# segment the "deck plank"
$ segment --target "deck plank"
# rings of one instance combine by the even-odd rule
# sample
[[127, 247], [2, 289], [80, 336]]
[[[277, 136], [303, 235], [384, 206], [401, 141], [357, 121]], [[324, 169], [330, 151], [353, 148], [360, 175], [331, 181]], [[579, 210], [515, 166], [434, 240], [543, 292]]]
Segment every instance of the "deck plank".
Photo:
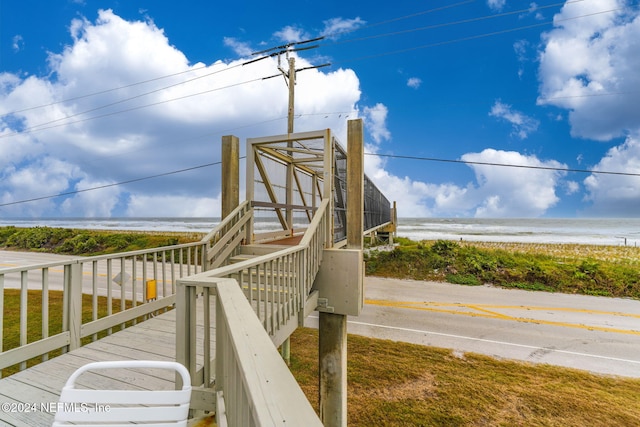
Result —
[[[39, 410], [41, 403], [55, 405], [64, 384], [71, 374], [78, 368], [93, 361], [118, 360], [175, 360], [176, 351], [175, 344], [175, 324], [176, 310], [171, 310], [126, 329], [117, 332], [77, 349], [0, 380], [0, 401], [12, 404], [36, 404]], [[151, 369], [111, 371], [103, 373], [87, 372], [78, 379], [78, 386], [90, 388], [154, 389], [171, 389], [174, 385], [174, 375], [168, 371]], [[50, 425], [53, 421], [54, 413], [40, 411], [36, 413], [0, 411], [0, 425], [23, 427]], [[199, 312], [197, 332], [200, 338], [205, 330], [202, 324], [203, 315]], [[195, 348], [198, 355], [204, 355], [202, 342]], [[215, 338], [215, 324], [211, 329]], [[212, 308], [212, 323], [215, 316]]]

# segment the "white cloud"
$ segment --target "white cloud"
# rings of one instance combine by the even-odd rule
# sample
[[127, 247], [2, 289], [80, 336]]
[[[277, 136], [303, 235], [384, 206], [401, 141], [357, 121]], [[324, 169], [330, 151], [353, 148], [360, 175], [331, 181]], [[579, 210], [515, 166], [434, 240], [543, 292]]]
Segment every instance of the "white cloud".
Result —
[[[584, 2], [568, 2], [554, 18], [555, 28], [544, 34], [539, 68], [540, 84], [538, 104], [552, 105], [569, 110], [569, 118], [572, 136], [605, 141], [617, 137], [624, 136], [640, 128], [640, 111], [637, 107], [637, 93], [640, 89], [640, 46], [637, 42], [640, 38], [640, 10], [624, 0], [599, 0]], [[570, 19], [580, 15], [581, 19]]]
[[526, 139], [530, 134], [538, 129], [539, 121], [533, 118], [527, 116], [521, 112], [513, 109], [511, 105], [505, 104], [498, 100], [497, 99], [492, 107], [489, 115], [495, 117], [505, 120], [512, 125], [512, 134], [522, 139]]
[[239, 41], [235, 38], [231, 37], [224, 37], [223, 40], [225, 46], [229, 47], [239, 56], [243, 57], [247, 57], [251, 55], [254, 51], [248, 43]]
[[[121, 188], [118, 186], [110, 186], [115, 183], [108, 181], [92, 181], [84, 178], [75, 185], [75, 189], [78, 193], [67, 199], [60, 205], [60, 212], [71, 215], [77, 212], [83, 212], [84, 216], [89, 217], [112, 217], [113, 211], [119, 200], [121, 193]], [[92, 190], [99, 187], [105, 187], [98, 190]]]
[[386, 121], [388, 113], [387, 107], [383, 103], [379, 103], [372, 107], [364, 107], [363, 113], [365, 120], [365, 124], [376, 144], [380, 144], [382, 141], [390, 139], [391, 135], [386, 125]]
[[565, 189], [565, 194], [570, 195], [577, 193], [580, 189], [580, 185], [578, 182], [572, 181], [568, 181], [565, 183], [566, 191]]
[[24, 41], [22, 36], [20, 35], [15, 35], [12, 39], [12, 47], [15, 53], [16, 52], [20, 52], [24, 47]]
[[[603, 174], [592, 174], [584, 180], [584, 185], [587, 190], [586, 200], [592, 205], [586, 210], [586, 214], [600, 216], [635, 217], [640, 210], [640, 177], [634, 176]], [[591, 169], [594, 170], [640, 174], [640, 138], [629, 136], [623, 144], [610, 149], [597, 165]]]
[[487, 4], [489, 8], [495, 11], [501, 11], [504, 7], [506, 4], [506, 0], [487, 0]]
[[[563, 182], [564, 172], [537, 168], [565, 168], [567, 166], [553, 160], [543, 161], [534, 156], [529, 156], [514, 152], [486, 149], [479, 153], [467, 153], [461, 157], [475, 173], [475, 180], [462, 186], [451, 183], [431, 184], [395, 176], [387, 171], [383, 160], [375, 156], [365, 156], [365, 172], [389, 199], [398, 201], [399, 216], [407, 217], [538, 217], [543, 215], [560, 201], [556, 191], [564, 187], [571, 189], [576, 188], [573, 184]], [[485, 163], [528, 166], [535, 168], [505, 167], [478, 163]], [[368, 146], [366, 152], [375, 152], [377, 147]]]
[[311, 38], [303, 29], [292, 26], [287, 26], [282, 29], [274, 33], [274, 37], [280, 41], [288, 43], [292, 42], [296, 42], [309, 39]]
[[160, 195], [156, 196], [132, 195], [129, 201], [127, 211], [127, 216], [136, 217], [157, 217], [160, 210], [163, 217], [220, 217], [220, 198], [205, 198], [194, 196], [168, 196]]
[[422, 80], [421, 79], [416, 77], [412, 77], [407, 80], [407, 86], [414, 89], [418, 89], [421, 85], [422, 84]]
[[323, 21], [324, 26], [325, 26], [320, 35], [331, 38], [336, 38], [341, 35], [352, 31], [356, 30], [367, 23], [359, 17], [351, 19], [346, 19], [339, 17], [333, 18]]
[[[560, 201], [556, 193], [556, 189], [560, 184], [565, 172], [541, 169], [502, 167], [479, 164], [470, 164], [476, 175], [477, 183], [472, 192], [477, 205], [474, 217], [536, 217], [542, 215]], [[461, 159], [468, 162], [491, 163], [538, 167], [565, 168], [567, 166], [553, 160], [543, 162], [536, 157], [523, 155], [519, 153], [490, 149], [486, 149], [479, 153], [471, 153], [463, 155]]]
[[[70, 45], [49, 57], [50, 73], [44, 77], [21, 77], [7, 72], [0, 75], [0, 204], [130, 180], [215, 162], [219, 159], [220, 140], [223, 135], [234, 134], [241, 138], [278, 134], [286, 132], [287, 88], [281, 79], [261, 80], [277, 72], [276, 59], [271, 58], [243, 67], [241, 61], [217, 61], [209, 65], [190, 62], [151, 21], [125, 21], [110, 10], [100, 11], [98, 20], [75, 19], [70, 27]], [[150, 214], [154, 216], [177, 215], [215, 215], [221, 174], [218, 165], [166, 177], [60, 198], [0, 207], [1, 216], [93, 216]], [[330, 128], [341, 134], [345, 133], [347, 118], [358, 118], [359, 80], [352, 70], [339, 69], [332, 71], [308, 70], [300, 74], [296, 87], [296, 132]], [[246, 55], [250, 47], [231, 38], [224, 42]], [[132, 86], [131, 83], [168, 75], [172, 77]], [[296, 58], [299, 68], [312, 65], [303, 58]], [[118, 87], [123, 88], [88, 97], [78, 97]], [[17, 133], [47, 123], [36, 132]], [[38, 105], [49, 106], [11, 114]]]

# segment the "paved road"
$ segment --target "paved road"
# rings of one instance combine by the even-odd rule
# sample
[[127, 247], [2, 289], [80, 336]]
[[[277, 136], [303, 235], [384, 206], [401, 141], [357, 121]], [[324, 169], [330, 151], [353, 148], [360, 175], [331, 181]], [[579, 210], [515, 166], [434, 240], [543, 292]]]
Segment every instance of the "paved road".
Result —
[[[571, 367], [601, 373], [640, 378], [640, 301], [622, 299], [500, 289], [486, 286], [470, 287], [441, 283], [398, 280], [366, 277], [366, 304], [360, 317], [349, 318], [348, 331], [355, 334], [453, 349], [458, 354], [474, 352], [506, 359], [513, 359]], [[308, 326], [317, 326], [317, 315], [307, 320]]]
[[[640, 301], [633, 300], [500, 289], [486, 286], [471, 287], [432, 282], [398, 280], [366, 277], [366, 304], [361, 316], [349, 319], [349, 333], [453, 349], [458, 353], [474, 352], [507, 359], [514, 359], [572, 367], [594, 372], [640, 378]], [[70, 259], [56, 255], [0, 251], [0, 268]], [[309, 326], [317, 326], [317, 315], [306, 320]]]

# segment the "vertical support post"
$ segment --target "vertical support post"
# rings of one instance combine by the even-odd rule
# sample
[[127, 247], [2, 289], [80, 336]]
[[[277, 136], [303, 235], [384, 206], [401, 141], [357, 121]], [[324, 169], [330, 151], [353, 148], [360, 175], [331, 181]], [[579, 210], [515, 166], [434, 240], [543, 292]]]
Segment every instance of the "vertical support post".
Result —
[[[176, 361], [184, 365], [189, 371], [193, 386], [196, 370], [196, 355], [195, 351], [196, 339], [196, 295], [193, 287], [182, 283], [178, 282], [176, 288]], [[178, 387], [182, 387], [182, 381], [180, 375], [176, 374], [176, 383]]]
[[[324, 425], [328, 427], [343, 427], [347, 425], [347, 316], [342, 314], [319, 312], [319, 355], [320, 377], [320, 417]], [[347, 249], [362, 249], [363, 239], [364, 176], [363, 171], [363, 120], [350, 120], [348, 124], [347, 173]]]
[[221, 213], [221, 219], [223, 219], [239, 205], [239, 139], [235, 136], [230, 135], [222, 137], [222, 162]]
[[[254, 189], [255, 181], [254, 183], [255, 165], [255, 152], [252, 144], [249, 139], [247, 139], [246, 146], [246, 191], [246, 200], [253, 203], [254, 197]], [[253, 242], [253, 220], [247, 222], [245, 242], [249, 244]]]
[[80, 347], [81, 341], [80, 333], [82, 320], [82, 264], [78, 263], [74, 263], [65, 267], [70, 271], [65, 275], [68, 280], [66, 287], [67, 295], [65, 296], [68, 300], [67, 324], [70, 336], [69, 351], [73, 350]]
[[352, 249], [362, 249], [363, 245], [364, 179], [363, 167], [364, 159], [363, 136], [363, 123], [361, 119], [348, 121], [347, 165], [347, 201], [346, 205], [347, 215], [346, 231], [347, 239], [347, 248]]

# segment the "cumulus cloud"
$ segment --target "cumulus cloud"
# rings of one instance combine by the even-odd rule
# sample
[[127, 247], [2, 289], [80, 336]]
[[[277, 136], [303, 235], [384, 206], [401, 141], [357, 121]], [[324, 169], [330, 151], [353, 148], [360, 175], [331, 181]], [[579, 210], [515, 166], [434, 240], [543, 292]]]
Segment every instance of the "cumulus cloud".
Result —
[[[640, 38], [640, 10], [625, 0], [599, 0], [586, 2], [568, 2], [554, 18], [555, 28], [542, 36], [543, 45], [540, 57], [539, 75], [540, 83], [538, 105], [551, 105], [569, 110], [569, 118], [572, 136], [604, 141], [623, 136], [640, 129], [640, 111], [637, 107], [637, 93], [640, 89], [640, 46], [637, 42]], [[572, 19], [578, 15], [581, 19]]]
[[239, 56], [244, 57], [250, 56], [254, 51], [248, 43], [239, 40], [233, 37], [224, 37], [223, 39], [224, 45], [232, 49], [234, 53], [235, 53]]
[[495, 11], [501, 11], [504, 7], [506, 4], [506, 0], [487, 0], [487, 4], [489, 8]]
[[[216, 162], [219, 158], [221, 136], [232, 133], [242, 138], [285, 133], [286, 129], [287, 89], [281, 79], [261, 80], [276, 70], [276, 60], [272, 58], [242, 67], [243, 61], [216, 61], [210, 64], [194, 63], [172, 45], [162, 30], [151, 21], [126, 21], [110, 10], [101, 10], [95, 22], [76, 18], [70, 26], [70, 44], [61, 51], [49, 55], [50, 74], [41, 77], [0, 73], [0, 189], [0, 216], [106, 216], [151, 214], [157, 216], [216, 214], [220, 183], [219, 166], [202, 167], [186, 173], [87, 192], [81, 190]], [[346, 118], [358, 118], [359, 80], [352, 70], [338, 69], [327, 72], [313, 69], [301, 73], [297, 83], [296, 132], [329, 128], [345, 133]], [[15, 201], [80, 190], [76, 195], [7, 206]], [[229, 37], [224, 43], [243, 55], [249, 53], [250, 46]], [[313, 65], [303, 58], [296, 58], [300, 67]]]
[[422, 80], [421, 79], [416, 77], [412, 77], [407, 80], [407, 86], [414, 89], [418, 89], [421, 85], [422, 84]]
[[[583, 183], [587, 191], [586, 200], [592, 205], [584, 212], [589, 215], [600, 216], [635, 217], [640, 209], [640, 192], [639, 177], [631, 175], [592, 174], [585, 179]], [[609, 150], [599, 163], [591, 169], [595, 171], [624, 172], [632, 174], [640, 174], [640, 138], [636, 136], [629, 136], [624, 143]]]
[[15, 35], [12, 39], [12, 48], [14, 52], [18, 52], [22, 50], [24, 47], [24, 41], [22, 36], [20, 35]]
[[274, 33], [274, 37], [280, 41], [288, 43], [292, 42], [296, 42], [304, 40], [310, 39], [310, 35], [300, 28], [293, 26], [287, 26], [282, 29]]
[[328, 20], [323, 21], [324, 27], [320, 35], [331, 38], [336, 38], [342, 34], [350, 32], [355, 30], [361, 27], [367, 23], [359, 17], [351, 19], [346, 19], [340, 17], [332, 18]]
[[516, 136], [521, 139], [526, 139], [530, 134], [538, 129], [539, 121], [533, 118], [527, 116], [523, 113], [513, 109], [511, 105], [505, 104], [498, 100], [496, 100], [489, 113], [490, 116], [505, 120], [511, 124], [512, 128], [512, 135]]
[[165, 195], [150, 196], [144, 195], [132, 195], [128, 201], [127, 216], [134, 217], [157, 217], [158, 208], [165, 210], [163, 216], [170, 217], [219, 217], [221, 201], [219, 197], [211, 198], [193, 196]]
[[365, 124], [377, 145], [378, 144], [385, 140], [389, 139], [391, 135], [387, 128], [386, 121], [388, 113], [388, 109], [383, 103], [379, 103], [372, 107], [365, 107], [363, 111], [365, 119]]
[[566, 165], [553, 160], [541, 160], [534, 156], [528, 156], [516, 152], [491, 149], [486, 149], [478, 153], [468, 153], [462, 156], [461, 160], [468, 162], [475, 175], [475, 181], [471, 181], [463, 186], [451, 183], [433, 184], [416, 181], [409, 178], [395, 176], [387, 171], [382, 160], [374, 156], [367, 156], [365, 162], [365, 172], [390, 199], [403, 201], [398, 205], [403, 216], [410, 217], [436, 216], [442, 217], [540, 217], [559, 202], [557, 191], [567, 184], [562, 180], [566, 172], [542, 169], [494, 166], [497, 164], [527, 166], [537, 168], [566, 168]]
[[554, 160], [543, 161], [534, 156], [528, 156], [515, 152], [490, 149], [486, 149], [479, 153], [469, 153], [462, 156], [463, 161], [474, 162], [471, 166], [475, 173], [477, 183], [473, 190], [477, 205], [474, 217], [535, 217], [543, 215], [548, 209], [556, 205], [560, 199], [556, 194], [556, 190], [565, 174], [561, 171], [540, 169], [501, 167], [476, 163], [504, 164], [534, 167], [566, 168], [566, 166]]

